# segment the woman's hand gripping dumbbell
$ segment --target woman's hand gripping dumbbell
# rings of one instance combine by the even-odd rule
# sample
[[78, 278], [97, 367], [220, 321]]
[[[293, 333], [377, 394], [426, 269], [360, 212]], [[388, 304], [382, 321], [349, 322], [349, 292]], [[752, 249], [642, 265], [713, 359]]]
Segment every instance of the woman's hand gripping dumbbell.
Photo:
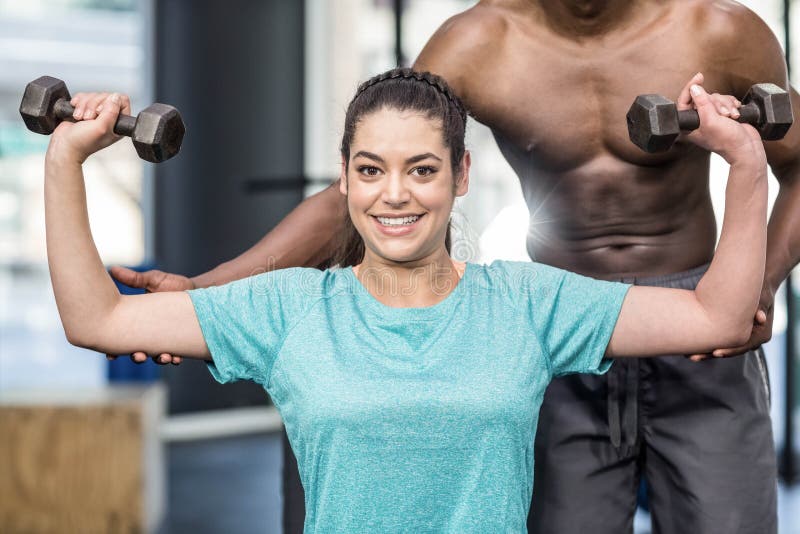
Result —
[[[20, 113], [28, 129], [34, 132], [50, 135], [62, 121], [76, 122], [83, 119], [90, 119], [98, 116], [97, 108], [108, 95], [99, 93], [91, 96], [91, 102], [83, 102], [83, 94], [71, 97], [63, 81], [47, 76], [43, 76], [27, 84], [20, 107]], [[179, 152], [185, 131], [184, 123], [177, 109], [168, 105], [156, 103], [144, 109], [135, 117], [123, 113], [130, 113], [130, 105], [126, 96], [121, 103], [122, 112], [119, 116], [114, 127], [114, 134], [131, 137], [138, 156], [145, 160], [156, 163], [167, 160]], [[81, 113], [81, 117], [75, 117], [76, 109], [72, 103], [77, 104]]]
[[[660, 95], [638, 95], [627, 114], [628, 131], [631, 141], [643, 150], [650, 153], [663, 152], [669, 150], [682, 131], [691, 131], [697, 129], [700, 123], [697, 111], [693, 109], [679, 109], [677, 104]], [[755, 127], [763, 140], [778, 140], [784, 137], [793, 122], [793, 116], [790, 96], [784, 89], [770, 83], [752, 85], [741, 106], [731, 110], [730, 117], [738, 122], [749, 124]]]

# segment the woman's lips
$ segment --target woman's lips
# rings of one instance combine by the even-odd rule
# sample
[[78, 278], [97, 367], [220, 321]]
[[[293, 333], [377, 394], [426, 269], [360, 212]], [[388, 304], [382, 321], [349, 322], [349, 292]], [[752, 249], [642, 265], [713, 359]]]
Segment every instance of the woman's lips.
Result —
[[418, 226], [421, 220], [424, 218], [424, 213], [414, 222], [410, 224], [386, 226], [381, 223], [376, 216], [371, 216], [373, 223], [382, 234], [395, 237], [407, 235], [413, 232]]

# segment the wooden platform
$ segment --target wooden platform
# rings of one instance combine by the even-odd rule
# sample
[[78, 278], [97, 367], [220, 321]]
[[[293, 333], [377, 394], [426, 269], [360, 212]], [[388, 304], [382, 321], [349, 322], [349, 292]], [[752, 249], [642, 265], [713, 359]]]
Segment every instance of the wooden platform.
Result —
[[0, 392], [0, 531], [5, 534], [26, 533], [114, 533], [155, 532], [163, 517], [165, 500], [165, 476], [162, 445], [159, 433], [165, 410], [165, 397], [163, 385], [115, 386], [93, 391], [40, 391]]

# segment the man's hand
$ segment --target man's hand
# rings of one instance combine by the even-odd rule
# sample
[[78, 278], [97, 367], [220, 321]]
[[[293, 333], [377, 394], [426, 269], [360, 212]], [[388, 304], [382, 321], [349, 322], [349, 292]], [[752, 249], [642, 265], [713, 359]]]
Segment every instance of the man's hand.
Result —
[[752, 333], [747, 343], [738, 347], [722, 349], [717, 349], [709, 354], [695, 354], [688, 357], [693, 361], [700, 361], [712, 357], [720, 358], [740, 355], [750, 350], [754, 349], [770, 340], [772, 335], [774, 304], [774, 291], [765, 285], [762, 292], [757, 311], [754, 318]]
[[[165, 272], [158, 270], [152, 270], [144, 272], [139, 272], [119, 266], [113, 266], [110, 271], [111, 276], [118, 281], [130, 287], [143, 289], [147, 292], [180, 291], [191, 289], [195, 289], [195, 285], [190, 278], [180, 275]], [[181, 357], [165, 353], [152, 356], [152, 360], [158, 364], [166, 364], [170, 363], [177, 365], [181, 363]], [[131, 355], [131, 360], [137, 363], [143, 363], [148, 358], [144, 352], [136, 352]], [[119, 356], [108, 354], [107, 359], [112, 361]]]

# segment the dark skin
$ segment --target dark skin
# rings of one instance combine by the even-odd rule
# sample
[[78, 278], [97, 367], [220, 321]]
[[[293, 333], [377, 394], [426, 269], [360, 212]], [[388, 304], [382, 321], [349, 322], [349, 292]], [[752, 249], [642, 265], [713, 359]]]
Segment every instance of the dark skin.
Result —
[[[761, 19], [734, 2], [628, 0], [485, 0], [447, 21], [429, 41], [413, 67], [443, 75], [478, 120], [492, 128], [503, 153], [518, 175], [531, 213], [527, 248], [534, 260], [602, 279], [680, 272], [709, 262], [715, 249], [716, 227], [708, 186], [709, 153], [681, 139], [668, 153], [654, 155], [641, 152], [629, 139], [624, 115], [637, 94], [658, 93], [676, 101], [685, 82], [700, 70], [708, 91], [743, 98], [752, 83], [770, 82], [789, 89], [781, 46]], [[345, 202], [335, 185], [301, 203], [282, 223], [242, 256], [192, 279], [160, 272], [148, 272], [134, 281], [132, 273], [117, 269], [112, 273], [123, 282], [155, 291], [219, 285], [251, 274], [271, 257], [271, 268], [317, 265], [330, 253]], [[740, 354], [771, 339], [774, 293], [800, 257], [800, 200], [800, 128], [794, 127], [783, 140], [764, 143], [769, 163], [781, 186], [769, 223], [766, 277], [752, 337], [745, 346], [715, 350], [717, 356]], [[800, 96], [791, 90], [795, 114], [800, 117]], [[157, 361], [177, 363], [175, 357], [159, 355]]]

